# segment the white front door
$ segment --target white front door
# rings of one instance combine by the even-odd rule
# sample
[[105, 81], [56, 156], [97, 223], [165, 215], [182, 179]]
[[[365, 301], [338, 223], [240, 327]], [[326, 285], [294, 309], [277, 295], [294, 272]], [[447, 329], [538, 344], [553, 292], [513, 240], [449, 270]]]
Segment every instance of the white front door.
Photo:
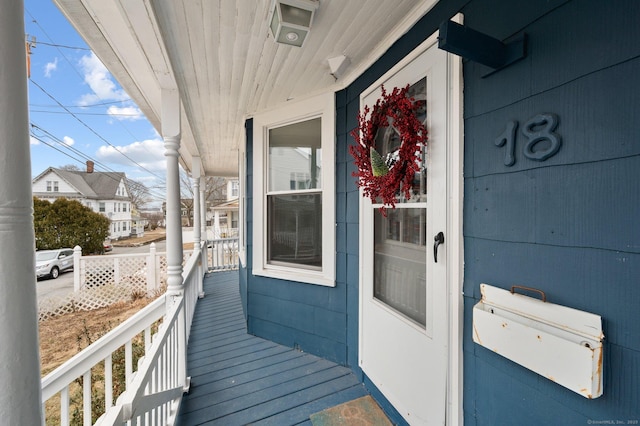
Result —
[[[448, 234], [448, 141], [451, 136], [449, 123], [447, 54], [433, 44], [395, 69], [362, 96], [361, 105], [373, 106], [381, 94], [380, 83], [390, 92], [395, 87], [411, 86], [411, 95], [418, 101], [426, 100], [426, 107], [417, 114], [428, 130], [428, 142], [421, 155], [420, 173], [416, 174], [410, 200], [399, 197], [396, 209], [388, 209], [386, 218], [379, 210], [379, 206], [363, 198], [361, 209], [360, 365], [364, 372], [407, 421], [413, 425], [445, 425], [449, 363], [449, 315], [447, 263], [455, 256], [446, 250]], [[390, 125], [376, 137], [376, 145], [382, 156], [399, 148], [400, 141]], [[446, 241], [438, 247], [436, 263], [434, 249], [434, 238], [441, 231]]]

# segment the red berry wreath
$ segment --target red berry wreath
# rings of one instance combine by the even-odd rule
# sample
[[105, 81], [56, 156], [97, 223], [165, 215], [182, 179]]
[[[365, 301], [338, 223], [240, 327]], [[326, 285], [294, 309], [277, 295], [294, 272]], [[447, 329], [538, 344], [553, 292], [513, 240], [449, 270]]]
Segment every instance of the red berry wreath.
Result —
[[[418, 120], [416, 113], [423, 105], [407, 95], [409, 88], [408, 84], [405, 88], [395, 88], [388, 94], [383, 85], [381, 97], [376, 102], [371, 111], [367, 105], [358, 115], [359, 126], [351, 132], [357, 144], [348, 147], [358, 170], [351, 175], [358, 178], [357, 185], [363, 189], [363, 195], [370, 198], [373, 203], [382, 203], [381, 212], [386, 216], [385, 210], [387, 206], [395, 208], [398, 194], [402, 191], [408, 200], [411, 196], [411, 190], [415, 173], [420, 170], [420, 154], [422, 145], [426, 145], [427, 131], [423, 123]], [[396, 154], [388, 155], [385, 161], [376, 149], [376, 137], [379, 130], [389, 126], [391, 123], [402, 141]]]

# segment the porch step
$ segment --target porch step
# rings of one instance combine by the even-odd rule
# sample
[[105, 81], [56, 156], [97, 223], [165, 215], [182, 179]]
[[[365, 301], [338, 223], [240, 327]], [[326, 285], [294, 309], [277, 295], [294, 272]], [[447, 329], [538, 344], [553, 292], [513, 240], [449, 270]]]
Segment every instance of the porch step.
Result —
[[364, 396], [324, 410], [309, 416], [313, 426], [332, 426], [347, 425], [370, 426], [391, 426], [392, 424], [382, 410], [371, 396]]

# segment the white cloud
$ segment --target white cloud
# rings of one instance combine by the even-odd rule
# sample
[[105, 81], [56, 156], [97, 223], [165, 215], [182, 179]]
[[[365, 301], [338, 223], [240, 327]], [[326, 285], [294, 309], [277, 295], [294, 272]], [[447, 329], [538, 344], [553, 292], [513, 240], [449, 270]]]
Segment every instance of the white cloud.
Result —
[[75, 141], [74, 139], [68, 136], [64, 136], [63, 139], [63, 143], [67, 145], [67, 146], [71, 146], [74, 145]]
[[164, 156], [164, 142], [160, 139], [150, 139], [139, 142], [135, 142], [128, 145], [115, 147], [111, 146], [101, 146], [98, 150], [96, 154], [97, 159], [101, 161], [133, 167], [138, 167], [134, 164], [131, 164], [130, 158], [146, 169], [153, 172], [162, 172], [166, 170], [166, 160]]
[[123, 90], [118, 88], [110, 73], [93, 52], [91, 54], [83, 56], [80, 61], [80, 66], [84, 75], [84, 80], [93, 92], [82, 95], [79, 102], [81, 106], [101, 101], [120, 100], [125, 100], [129, 99], [128, 95]]
[[58, 58], [56, 57], [53, 62], [49, 62], [45, 65], [44, 69], [44, 73], [45, 77], [49, 78], [50, 77], [52, 72], [57, 70]]
[[139, 120], [144, 118], [141, 111], [138, 107], [132, 106], [122, 107], [118, 107], [113, 105], [108, 108], [107, 113], [112, 116], [118, 120], [123, 120], [134, 121]]
[[40, 145], [40, 141], [35, 138], [32, 136], [30, 136], [30, 145]]

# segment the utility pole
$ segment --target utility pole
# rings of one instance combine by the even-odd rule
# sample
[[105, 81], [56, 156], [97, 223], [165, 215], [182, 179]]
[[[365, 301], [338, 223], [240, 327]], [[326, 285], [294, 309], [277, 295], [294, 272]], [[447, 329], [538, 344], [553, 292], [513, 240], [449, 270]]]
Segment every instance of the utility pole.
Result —
[[27, 78], [30, 79], [31, 61], [31, 49], [35, 48], [36, 46], [36, 38], [37, 37], [26, 34], [25, 37], [26, 54], [27, 74]]

